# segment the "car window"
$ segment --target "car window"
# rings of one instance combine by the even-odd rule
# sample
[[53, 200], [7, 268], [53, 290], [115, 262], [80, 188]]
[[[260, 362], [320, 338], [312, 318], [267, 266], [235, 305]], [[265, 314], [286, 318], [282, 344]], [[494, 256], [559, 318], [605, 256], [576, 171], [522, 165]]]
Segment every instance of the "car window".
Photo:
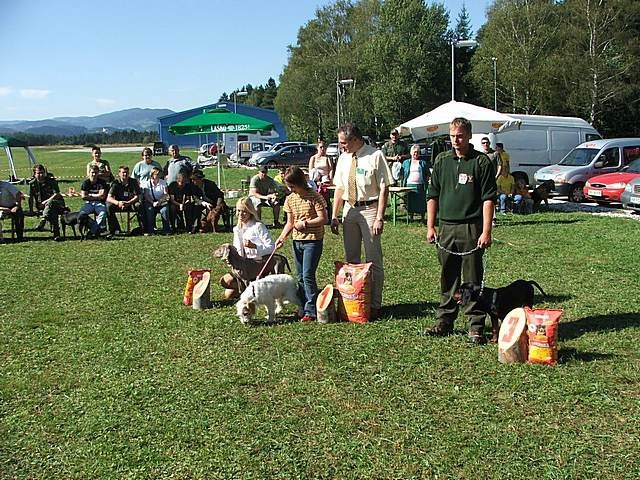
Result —
[[559, 164], [565, 166], [584, 166], [589, 165], [599, 150], [598, 149], [580, 148], [576, 148], [567, 154]]
[[630, 163], [629, 168], [628, 166], [627, 172], [632, 173], [640, 173], [640, 158], [638, 158]]
[[640, 157], [640, 146], [629, 146], [623, 148], [623, 157], [625, 165], [629, 164]]
[[613, 147], [603, 151], [599, 157], [597, 161], [602, 162], [602, 168], [607, 168], [616, 167], [620, 165], [619, 151], [619, 147]]

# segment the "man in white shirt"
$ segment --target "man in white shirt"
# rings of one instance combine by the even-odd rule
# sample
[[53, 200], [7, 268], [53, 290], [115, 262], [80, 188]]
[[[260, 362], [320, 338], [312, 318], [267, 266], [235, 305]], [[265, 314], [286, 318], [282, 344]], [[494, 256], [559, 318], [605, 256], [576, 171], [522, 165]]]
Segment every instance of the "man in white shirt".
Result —
[[378, 317], [382, 301], [382, 294], [384, 279], [383, 259], [381, 241], [389, 186], [393, 183], [392, 176], [383, 153], [371, 146], [366, 144], [357, 126], [349, 123], [337, 129], [338, 139], [342, 152], [338, 160], [334, 177], [335, 191], [331, 224], [331, 230], [336, 235], [339, 231], [339, 213], [344, 205], [342, 218], [343, 224], [343, 238], [346, 261], [352, 263], [361, 263], [361, 248], [364, 243], [366, 262], [372, 262], [371, 319]]

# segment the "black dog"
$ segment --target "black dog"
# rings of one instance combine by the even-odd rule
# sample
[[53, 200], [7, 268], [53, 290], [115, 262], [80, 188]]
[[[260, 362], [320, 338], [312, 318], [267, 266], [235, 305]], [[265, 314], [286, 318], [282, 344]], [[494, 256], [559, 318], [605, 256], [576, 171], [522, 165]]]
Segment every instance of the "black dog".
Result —
[[499, 329], [499, 320], [504, 318], [512, 309], [526, 306], [533, 307], [534, 289], [534, 285], [545, 297], [546, 294], [537, 282], [526, 280], [517, 280], [505, 287], [495, 289], [484, 287], [480, 295], [481, 286], [477, 284], [469, 282], [464, 282], [455, 293], [453, 297], [458, 304], [465, 305], [472, 301], [476, 301], [477, 308], [489, 315], [491, 319], [492, 327], [492, 337], [491, 342], [496, 343], [498, 339]]
[[66, 212], [61, 217], [61, 223], [63, 232], [63, 236], [66, 240], [66, 227], [69, 226], [72, 228], [74, 234], [74, 238], [77, 238], [76, 225], [78, 225], [78, 229], [80, 234], [81, 240], [85, 240], [88, 230], [89, 232], [89, 219], [88, 215], [80, 212]]
[[548, 207], [548, 200], [550, 193], [554, 187], [554, 182], [551, 180], [545, 180], [537, 187], [533, 190], [531, 194], [531, 198], [534, 203], [534, 209], [538, 207], [544, 201], [546, 207]]

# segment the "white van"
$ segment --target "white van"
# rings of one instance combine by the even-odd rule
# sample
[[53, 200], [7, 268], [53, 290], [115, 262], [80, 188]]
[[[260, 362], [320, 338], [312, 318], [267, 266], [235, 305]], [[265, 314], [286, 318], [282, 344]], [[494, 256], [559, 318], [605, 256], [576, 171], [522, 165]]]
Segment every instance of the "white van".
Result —
[[598, 131], [585, 121], [579, 118], [569, 117], [507, 114], [512, 117], [521, 120], [521, 129], [486, 135], [478, 134], [473, 135], [472, 142], [477, 150], [481, 151], [480, 139], [485, 136], [489, 137], [493, 148], [498, 141], [504, 144], [504, 150], [510, 155], [510, 171], [515, 178], [522, 177], [529, 184], [536, 171], [545, 166], [556, 164], [572, 149], [583, 142], [602, 138]]
[[583, 188], [587, 180], [594, 176], [618, 171], [640, 155], [640, 138], [621, 138], [619, 139], [605, 139], [582, 143], [569, 152], [558, 164], [540, 169], [535, 174], [535, 180], [537, 184], [550, 180], [554, 182], [554, 189], [558, 194], [567, 196], [569, 201], [578, 202], [584, 200]]

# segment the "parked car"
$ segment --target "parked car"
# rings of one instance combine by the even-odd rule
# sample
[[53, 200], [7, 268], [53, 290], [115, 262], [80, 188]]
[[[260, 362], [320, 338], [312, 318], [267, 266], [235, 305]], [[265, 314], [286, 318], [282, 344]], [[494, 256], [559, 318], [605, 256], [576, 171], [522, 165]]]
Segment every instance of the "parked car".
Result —
[[154, 142], [153, 147], [153, 154], [156, 155], [168, 155], [168, 150], [167, 145], [163, 142]]
[[340, 154], [340, 150], [339, 145], [338, 143], [330, 143], [327, 147], [326, 151], [326, 155], [334, 160], [337, 159]]
[[537, 186], [548, 180], [554, 181], [554, 190], [560, 195], [566, 195], [571, 202], [579, 202], [584, 200], [584, 187], [587, 181], [592, 177], [603, 174], [617, 172], [640, 156], [640, 138], [621, 138], [619, 139], [605, 139], [585, 142], [577, 146], [566, 155], [559, 164], [553, 165], [539, 169], [534, 176]]
[[628, 182], [624, 190], [621, 195], [621, 201], [623, 208], [633, 210], [640, 213], [640, 175], [634, 179]]
[[316, 148], [312, 145], [292, 145], [273, 152], [268, 152], [256, 161], [256, 166], [263, 166], [265, 165], [274, 168], [278, 166], [286, 166], [295, 165], [307, 167], [310, 159], [309, 158], [316, 153]]
[[586, 197], [599, 203], [605, 204], [611, 202], [620, 202], [620, 197], [628, 182], [636, 178], [640, 177], [640, 157], [625, 167], [623, 167], [621, 171], [603, 175], [599, 175], [591, 178], [587, 181], [583, 190]]
[[258, 165], [258, 160], [264, 156], [269, 155], [280, 150], [285, 147], [289, 146], [304, 145], [308, 145], [304, 142], [288, 141], [286, 142], [279, 142], [272, 145], [269, 149], [265, 151], [261, 151], [253, 153], [249, 158], [247, 162], [248, 165], [253, 166]]

